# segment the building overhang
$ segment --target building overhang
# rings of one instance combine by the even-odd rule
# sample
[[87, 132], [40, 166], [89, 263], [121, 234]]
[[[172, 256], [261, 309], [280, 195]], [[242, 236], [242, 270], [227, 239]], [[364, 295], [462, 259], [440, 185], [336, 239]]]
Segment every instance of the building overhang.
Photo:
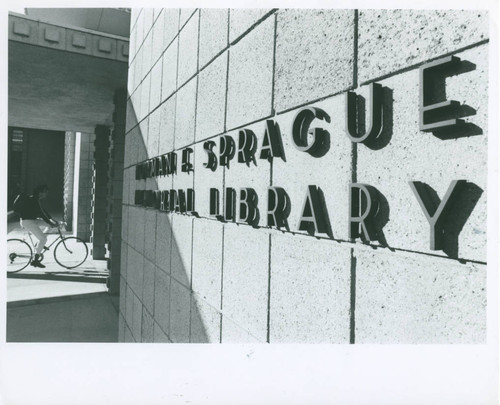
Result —
[[96, 125], [111, 125], [115, 91], [126, 89], [128, 66], [128, 39], [83, 29], [64, 27], [45, 23], [25, 16], [9, 13], [8, 80], [8, 125], [12, 126], [67, 131], [93, 132]]

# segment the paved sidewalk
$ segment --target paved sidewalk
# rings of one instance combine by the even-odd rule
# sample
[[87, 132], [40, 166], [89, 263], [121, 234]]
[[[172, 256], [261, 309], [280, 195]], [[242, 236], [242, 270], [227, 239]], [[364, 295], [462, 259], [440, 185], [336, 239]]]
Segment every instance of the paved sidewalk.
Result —
[[[42, 269], [29, 266], [17, 273], [7, 273], [7, 342], [118, 342], [118, 297], [110, 296], [106, 284], [109, 274], [106, 260], [93, 260], [90, 255], [83, 264], [74, 269], [66, 269], [56, 262], [53, 254], [56, 243], [44, 255], [43, 264], [47, 267]], [[13, 238], [25, 240], [31, 245], [27, 232], [20, 228], [18, 220], [10, 218], [8, 222], [8, 239]], [[59, 236], [56, 229], [48, 237], [47, 247]]]
[[64, 281], [36, 279], [7, 279], [7, 302], [9, 307], [15, 304], [11, 303], [23, 301], [25, 303], [28, 301], [33, 302], [58, 297], [65, 297], [86, 294], [107, 292], [107, 288], [105, 284], [101, 283], [92, 283]]

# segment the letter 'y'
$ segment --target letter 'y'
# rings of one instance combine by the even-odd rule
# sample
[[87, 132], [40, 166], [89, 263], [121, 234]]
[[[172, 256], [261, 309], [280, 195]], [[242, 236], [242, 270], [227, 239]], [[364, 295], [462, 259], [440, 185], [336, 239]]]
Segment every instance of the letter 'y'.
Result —
[[409, 183], [430, 225], [430, 250], [440, 250], [443, 248], [444, 234], [443, 224], [450, 213], [450, 209], [457, 196], [466, 184], [466, 180], [454, 180], [451, 183], [446, 193], [441, 202], [439, 202], [437, 207], [431, 196], [429, 188], [424, 183], [411, 181]]

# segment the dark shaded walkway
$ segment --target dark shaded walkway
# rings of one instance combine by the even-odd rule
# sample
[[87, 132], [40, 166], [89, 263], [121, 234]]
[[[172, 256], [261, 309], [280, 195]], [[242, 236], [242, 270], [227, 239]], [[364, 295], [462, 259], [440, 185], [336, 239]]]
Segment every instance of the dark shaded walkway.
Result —
[[94, 293], [8, 302], [7, 307], [7, 342], [118, 342], [118, 314], [116, 306], [107, 292]]

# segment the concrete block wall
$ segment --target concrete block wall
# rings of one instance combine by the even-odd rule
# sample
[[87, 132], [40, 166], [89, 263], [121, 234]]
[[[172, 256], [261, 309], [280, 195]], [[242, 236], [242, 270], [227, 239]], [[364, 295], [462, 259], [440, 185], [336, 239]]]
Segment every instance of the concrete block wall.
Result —
[[[119, 339], [126, 342], [414, 343], [484, 343], [486, 339], [486, 226], [488, 43], [488, 16], [486, 12], [440, 10], [134, 9], [132, 13], [123, 191]], [[446, 79], [446, 97], [469, 107], [463, 118], [471, 131], [444, 140], [419, 128], [420, 65], [452, 55], [464, 61], [462, 70]], [[238, 146], [239, 129], [253, 130], [260, 146], [268, 118], [276, 121], [280, 128], [285, 157], [245, 164], [233, 159], [228, 167], [207, 170], [204, 141], [214, 140], [218, 152], [221, 134], [231, 136]], [[442, 199], [452, 181], [461, 179], [468, 182], [453, 214], [454, 228], [441, 251], [429, 249], [429, 224], [408, 182], [423, 181]], [[370, 104], [368, 85], [375, 82], [383, 85], [384, 129], [376, 144], [352, 143], [346, 135], [346, 93], [352, 89]], [[349, 183], [373, 185], [379, 192], [378, 240], [368, 243], [348, 237]], [[222, 197], [226, 187], [255, 189], [261, 219], [253, 226], [237, 221], [221, 221], [209, 215], [209, 188], [218, 188]], [[292, 125], [297, 113], [306, 107], [320, 108], [330, 116], [329, 121], [316, 120], [312, 123], [329, 132], [328, 152], [319, 158], [297, 149], [292, 142]], [[135, 190], [164, 190], [195, 188], [197, 216], [163, 212], [134, 204]], [[185, 147], [193, 148], [194, 171], [177, 175], [135, 180], [136, 164], [173, 151], [180, 157]], [[310, 234], [298, 227], [308, 186], [317, 185], [323, 192], [329, 232]], [[290, 199], [288, 230], [267, 226], [267, 190], [271, 185], [284, 188]]]

